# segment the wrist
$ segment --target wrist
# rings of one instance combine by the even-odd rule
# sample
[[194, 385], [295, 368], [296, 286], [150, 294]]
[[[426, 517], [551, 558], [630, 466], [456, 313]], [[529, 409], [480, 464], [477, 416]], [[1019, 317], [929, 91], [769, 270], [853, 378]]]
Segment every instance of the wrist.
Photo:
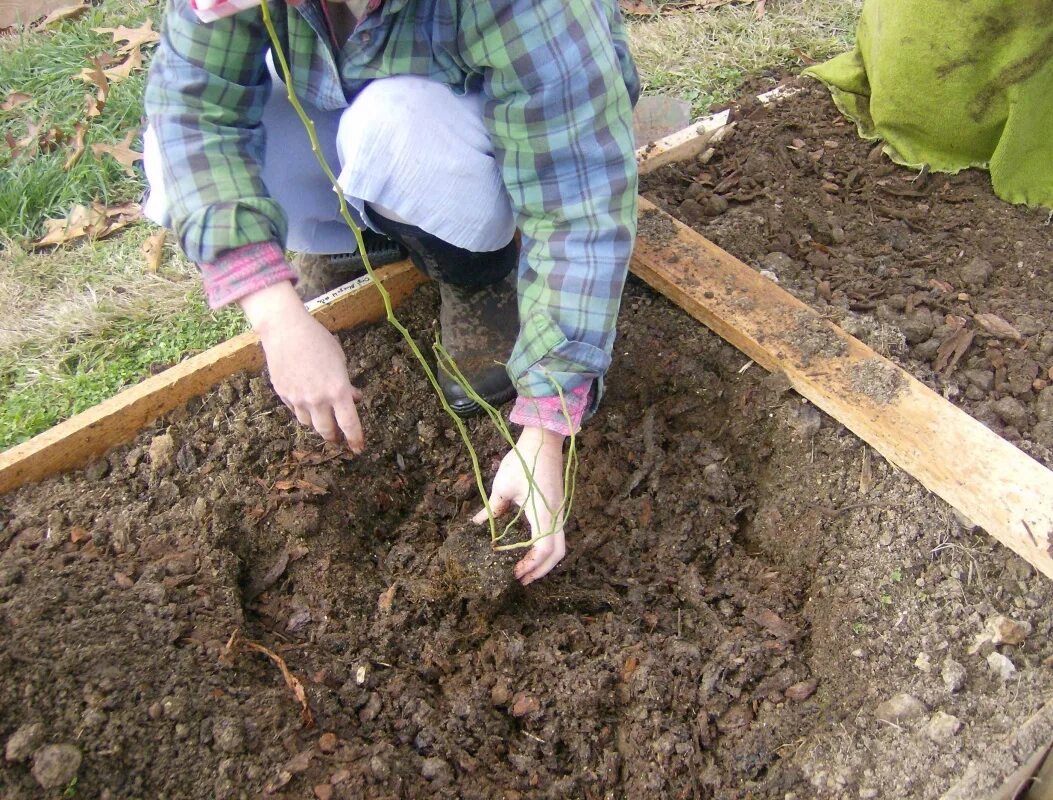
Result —
[[525, 426], [522, 431], [519, 440], [520, 445], [531, 445], [548, 450], [557, 450], [561, 452], [566, 436], [558, 432], [539, 426]]
[[305, 308], [301, 299], [294, 289], [291, 281], [285, 280], [256, 291], [239, 299], [239, 305], [253, 329], [261, 338], [267, 336], [279, 321], [287, 322], [299, 315], [308, 313]]

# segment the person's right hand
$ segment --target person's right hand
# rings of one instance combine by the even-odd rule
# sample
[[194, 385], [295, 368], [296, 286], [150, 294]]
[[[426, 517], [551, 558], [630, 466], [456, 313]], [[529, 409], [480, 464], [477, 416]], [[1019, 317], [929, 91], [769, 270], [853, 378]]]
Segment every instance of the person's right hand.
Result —
[[291, 409], [301, 424], [311, 426], [327, 441], [338, 442], [342, 436], [355, 454], [364, 451], [365, 441], [355, 403], [361, 399], [361, 392], [351, 384], [343, 351], [335, 337], [305, 309], [301, 299], [287, 280], [246, 296], [239, 301], [246, 316], [261, 340], [274, 389], [284, 404]]

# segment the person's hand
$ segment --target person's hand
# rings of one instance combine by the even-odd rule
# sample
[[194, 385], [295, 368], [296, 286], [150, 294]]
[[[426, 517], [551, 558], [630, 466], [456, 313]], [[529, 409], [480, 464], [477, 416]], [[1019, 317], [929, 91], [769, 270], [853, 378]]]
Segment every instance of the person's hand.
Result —
[[290, 283], [286, 281], [266, 288], [242, 298], [240, 305], [261, 340], [274, 389], [283, 403], [291, 409], [300, 423], [314, 428], [328, 442], [338, 442], [342, 436], [355, 454], [363, 452], [365, 442], [355, 402], [361, 399], [361, 392], [350, 383], [344, 352], [335, 337], [307, 311]]
[[[524, 557], [515, 566], [514, 575], [523, 585], [527, 585], [547, 574], [565, 555], [564, 519], [561, 509], [563, 498], [563, 436], [539, 427], [525, 427], [517, 443], [519, 455], [514, 450], [505, 455], [494, 479], [489, 501], [492, 512], [497, 518], [509, 511], [513, 505], [523, 508], [535, 542]], [[485, 507], [472, 520], [477, 524], [484, 524], [488, 521]]]

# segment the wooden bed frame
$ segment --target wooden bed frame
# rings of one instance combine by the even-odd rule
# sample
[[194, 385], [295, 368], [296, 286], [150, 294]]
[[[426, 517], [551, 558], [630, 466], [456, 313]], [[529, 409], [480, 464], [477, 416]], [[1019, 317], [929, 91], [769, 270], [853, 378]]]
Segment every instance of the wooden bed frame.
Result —
[[[1053, 473], [771, 281], [641, 198], [642, 224], [632, 262], [632, 271], [767, 370], [783, 372], [798, 392], [1049, 577], [1053, 577]], [[249, 332], [189, 359], [0, 455], [0, 493], [86, 464], [136, 435], [144, 426], [241, 370], [260, 370], [264, 359], [256, 335]], [[363, 278], [315, 302], [311, 311], [334, 332], [384, 318], [379, 293]], [[640, 173], [705, 152], [729, 127], [726, 111], [639, 150]], [[407, 261], [377, 271], [396, 304], [424, 280]], [[835, 355], [802, 353], [793, 333], [804, 327], [836, 340]], [[891, 390], [879, 398], [860, 390], [860, 375], [876, 378]], [[760, 97], [769, 103], [786, 91], [776, 90]]]

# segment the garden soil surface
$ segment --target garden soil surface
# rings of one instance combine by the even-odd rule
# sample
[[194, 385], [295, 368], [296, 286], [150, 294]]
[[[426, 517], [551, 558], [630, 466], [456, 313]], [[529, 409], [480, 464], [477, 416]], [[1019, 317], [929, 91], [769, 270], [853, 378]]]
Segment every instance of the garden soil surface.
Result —
[[[331, 449], [292, 420], [262, 376], [237, 376], [84, 470], [14, 492], [0, 500], [0, 740], [5, 743], [0, 795], [5, 798], [638, 798], [936, 798], [948, 792], [984, 792], [1005, 776], [989, 754], [1007, 740], [1010, 761], [1024, 756], [1050, 690], [1050, 583], [805, 401], [673, 306], [633, 279], [626, 293], [606, 399], [576, 441], [581, 460], [566, 559], [549, 577], [525, 589], [510, 580], [516, 554], [492, 551], [487, 530], [468, 523], [479, 504], [467, 454], [398, 335], [381, 325], [343, 336], [370, 445], [360, 458]], [[1049, 234], [1044, 217], [994, 201], [983, 175], [918, 177], [875, 158], [819, 91], [808, 91], [770, 110], [740, 107], [736, 132], [707, 163], [678, 164], [647, 180], [643, 191], [740, 257], [762, 269], [1047, 463], [1051, 334]], [[398, 311], [420, 341], [431, 338], [438, 294], [426, 285]], [[505, 449], [492, 428], [473, 420], [470, 428], [488, 480]]]

